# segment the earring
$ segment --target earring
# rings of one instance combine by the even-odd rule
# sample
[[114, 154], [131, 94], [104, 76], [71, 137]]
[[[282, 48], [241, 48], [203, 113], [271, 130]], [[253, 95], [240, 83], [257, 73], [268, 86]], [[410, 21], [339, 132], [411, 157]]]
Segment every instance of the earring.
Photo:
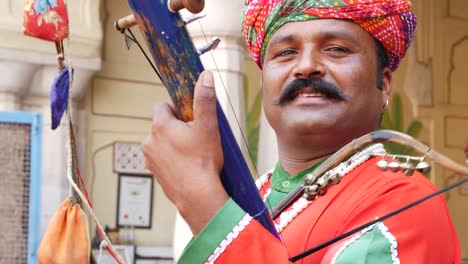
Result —
[[389, 106], [389, 101], [387, 98], [384, 106], [384, 110], [385, 109]]

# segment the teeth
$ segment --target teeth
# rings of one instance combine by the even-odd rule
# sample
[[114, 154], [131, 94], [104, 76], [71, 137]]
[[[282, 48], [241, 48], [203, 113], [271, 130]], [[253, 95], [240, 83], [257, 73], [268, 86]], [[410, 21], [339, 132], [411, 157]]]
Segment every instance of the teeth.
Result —
[[323, 95], [319, 93], [302, 93], [297, 97], [322, 97]]

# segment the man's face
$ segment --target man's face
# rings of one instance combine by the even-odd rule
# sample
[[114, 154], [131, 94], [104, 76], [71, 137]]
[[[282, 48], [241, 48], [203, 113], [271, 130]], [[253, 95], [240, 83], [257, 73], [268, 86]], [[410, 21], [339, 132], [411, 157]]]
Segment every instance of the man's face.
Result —
[[[291, 137], [314, 135], [325, 135], [338, 139], [353, 138], [369, 132], [377, 128], [382, 111], [390, 89], [391, 73], [387, 68], [384, 72], [383, 92], [377, 89], [377, 82], [376, 47], [372, 36], [358, 25], [349, 21], [329, 19], [319, 19], [307, 21], [287, 23], [274, 33], [267, 47], [263, 64], [263, 86], [264, 108], [267, 118], [280, 139]], [[286, 88], [297, 79], [311, 79], [315, 79], [308, 88], [306, 83], [296, 82], [291, 89]], [[329, 89], [313, 89], [331, 87], [337, 90], [333, 93], [329, 93]]]

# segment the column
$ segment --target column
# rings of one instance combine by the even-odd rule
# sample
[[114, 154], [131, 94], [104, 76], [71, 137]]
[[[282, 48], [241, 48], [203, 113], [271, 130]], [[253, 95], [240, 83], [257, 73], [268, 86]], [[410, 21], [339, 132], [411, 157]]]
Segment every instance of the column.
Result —
[[24, 95], [29, 87], [33, 74], [38, 66], [32, 64], [8, 59], [2, 59], [0, 56], [0, 73], [2, 73], [3, 78], [0, 78], [0, 111], [13, 111], [21, 109], [21, 100]]
[[260, 129], [259, 134], [260, 134], [258, 146], [258, 155], [257, 168], [260, 175], [262, 175], [267, 172], [274, 168], [278, 159], [278, 150], [277, 146], [276, 135], [274, 131], [269, 124], [262, 109], [262, 112], [260, 120]]
[[[204, 12], [208, 13], [206, 17], [189, 25], [188, 29], [196, 46], [202, 46], [215, 37], [219, 37], [221, 42], [217, 49], [210, 53], [205, 54], [200, 57], [206, 70], [212, 71], [215, 77], [215, 83], [218, 100], [222, 107], [236, 139], [240, 146], [245, 156], [247, 148], [243, 138], [241, 130], [245, 132], [245, 114], [243, 86], [243, 78], [245, 51], [241, 29], [241, 17], [243, 5], [243, 1], [230, 1], [206, 0]], [[177, 260], [192, 236], [189, 228], [180, 215], [177, 214], [175, 226], [173, 247], [174, 251], [174, 258]], [[184, 10], [181, 13], [182, 17], [190, 14]]]

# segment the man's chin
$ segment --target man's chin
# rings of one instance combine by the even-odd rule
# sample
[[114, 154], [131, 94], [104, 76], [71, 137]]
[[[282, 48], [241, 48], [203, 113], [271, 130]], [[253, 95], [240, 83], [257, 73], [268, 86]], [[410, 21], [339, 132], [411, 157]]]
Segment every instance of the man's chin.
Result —
[[320, 116], [315, 118], [312, 116], [306, 116], [299, 119], [292, 120], [288, 120], [287, 126], [290, 131], [295, 134], [309, 135], [329, 133], [337, 128], [340, 125], [334, 119], [325, 117], [326, 116]]

